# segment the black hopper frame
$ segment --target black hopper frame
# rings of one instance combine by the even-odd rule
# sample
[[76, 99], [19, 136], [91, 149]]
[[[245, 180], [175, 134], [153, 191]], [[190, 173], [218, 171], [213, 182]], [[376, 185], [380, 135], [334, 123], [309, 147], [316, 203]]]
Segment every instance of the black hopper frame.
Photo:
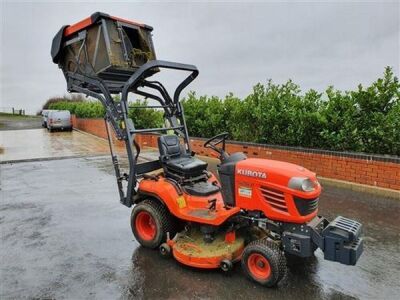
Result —
[[[107, 82], [98, 77], [91, 77], [76, 73], [70, 72], [65, 73], [69, 92], [76, 91], [98, 99], [103, 105], [106, 111], [105, 120], [112, 161], [114, 166], [121, 203], [129, 207], [134, 203], [134, 197], [136, 193], [137, 180], [139, 176], [161, 167], [159, 160], [142, 163], [138, 164], [138, 159], [140, 151], [140, 147], [135, 141], [135, 134], [140, 133], [160, 133], [173, 130], [175, 134], [182, 138], [187, 153], [191, 153], [189, 138], [182, 105], [179, 99], [182, 90], [187, 86], [198, 76], [199, 72], [197, 68], [193, 65], [157, 60], [153, 60], [144, 64], [131, 75], [120, 90], [110, 89]], [[164, 111], [164, 119], [168, 125], [166, 127], [156, 128], [136, 129], [133, 121], [128, 116], [129, 107], [128, 98], [128, 93], [133, 93], [156, 101], [161, 105], [153, 106], [142, 106], [134, 108], [162, 108]], [[180, 83], [171, 97], [166, 89], [160, 82], [147, 80], [148, 77], [152, 75], [157, 71], [163, 69], [170, 69], [190, 72], [189, 76]], [[118, 158], [114, 153], [108, 124], [111, 124], [118, 139], [125, 142], [129, 166], [128, 174], [121, 174]], [[112, 94], [121, 92], [121, 101], [118, 102], [113, 99]], [[125, 190], [122, 181], [127, 180], [127, 186]], [[143, 88], [149, 88], [145, 92]]]

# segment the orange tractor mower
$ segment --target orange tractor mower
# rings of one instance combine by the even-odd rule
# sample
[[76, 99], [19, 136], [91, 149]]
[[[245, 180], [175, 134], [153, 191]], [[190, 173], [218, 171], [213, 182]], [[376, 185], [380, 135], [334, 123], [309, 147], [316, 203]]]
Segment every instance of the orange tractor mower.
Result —
[[[53, 60], [63, 70], [69, 92], [79, 92], [98, 99], [105, 107], [105, 120], [121, 203], [133, 208], [130, 222], [135, 239], [144, 247], [159, 250], [163, 256], [170, 256], [185, 265], [197, 268], [231, 270], [234, 263], [240, 262], [245, 274], [252, 280], [269, 287], [276, 285], [284, 276], [286, 269], [285, 253], [303, 258], [312, 256], [317, 247], [323, 251], [324, 259], [348, 265], [355, 265], [363, 250], [363, 241], [361, 237], [361, 224], [353, 220], [339, 216], [331, 222], [318, 214], [318, 204], [321, 187], [314, 173], [300, 166], [284, 162], [264, 159], [248, 158], [243, 152], [227, 153], [224, 147], [229, 134], [222, 133], [206, 141], [204, 147], [214, 150], [220, 161], [217, 169], [218, 177], [207, 170], [207, 163], [196, 157], [192, 151], [180, 96], [181, 91], [198, 76], [198, 69], [192, 65], [156, 60], [151, 34], [151, 27], [138, 22], [129, 21], [102, 13], [96, 13], [86, 19], [71, 26], [63, 26], [54, 38], [51, 52]], [[128, 94], [135, 94], [152, 100], [156, 105], [135, 106], [135, 109], [156, 108], [164, 111], [165, 127], [137, 129], [128, 115], [129, 109]], [[135, 139], [135, 134], [159, 133], [158, 141], [159, 159], [138, 163], [140, 148]], [[179, 84], [172, 97], [162, 83], [148, 78], [165, 69], [188, 72], [189, 76]], [[114, 152], [109, 130], [110, 123], [117, 138], [125, 142], [129, 166], [127, 173], [121, 174], [119, 158]], [[120, 102], [113, 99], [112, 94], [120, 94]]]

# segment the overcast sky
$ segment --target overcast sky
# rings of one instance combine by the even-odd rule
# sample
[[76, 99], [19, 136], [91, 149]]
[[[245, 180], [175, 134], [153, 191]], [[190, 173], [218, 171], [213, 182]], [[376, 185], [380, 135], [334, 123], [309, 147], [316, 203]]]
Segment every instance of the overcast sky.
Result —
[[32, 114], [38, 110], [48, 97], [66, 94], [66, 84], [62, 73], [51, 60], [50, 51], [52, 38], [62, 25], [75, 23], [96, 11], [100, 11], [127, 19], [136, 19], [154, 27], [153, 37], [158, 59], [194, 64], [200, 69], [200, 75], [187, 91], [194, 90], [199, 94], [225, 96], [229, 91], [241, 97], [246, 96], [257, 82], [265, 82], [270, 78], [279, 84], [290, 78], [300, 85], [303, 91], [312, 88], [322, 91], [330, 84], [339, 89], [354, 89], [358, 83], [369, 84], [382, 74], [385, 66], [392, 66], [397, 77], [399, 73], [400, 37], [400, 12], [399, 1], [387, 2], [305, 2], [289, 3], [285, 2], [221, 3], [125, 3], [121, 2], [63, 3], [21, 3], [2, 1], [1, 6], [1, 60], [0, 64], [1, 80], [1, 107], [23, 108]]

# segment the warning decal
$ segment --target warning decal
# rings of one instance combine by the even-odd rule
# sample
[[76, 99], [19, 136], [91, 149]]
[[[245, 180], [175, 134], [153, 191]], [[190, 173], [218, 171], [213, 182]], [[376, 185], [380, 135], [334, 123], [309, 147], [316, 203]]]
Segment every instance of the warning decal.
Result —
[[239, 187], [238, 191], [239, 195], [243, 197], [248, 197], [249, 199], [252, 195], [252, 188], [250, 187], [246, 187], [240, 186], [242, 187]]

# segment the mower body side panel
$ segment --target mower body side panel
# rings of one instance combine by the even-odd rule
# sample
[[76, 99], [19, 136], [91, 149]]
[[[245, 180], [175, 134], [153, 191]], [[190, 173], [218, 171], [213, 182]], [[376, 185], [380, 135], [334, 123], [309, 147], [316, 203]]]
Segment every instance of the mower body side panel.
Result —
[[[225, 222], [226, 220], [240, 211], [239, 207], [228, 209], [225, 208], [221, 192], [214, 193], [208, 196], [197, 196], [191, 195], [178, 188], [170, 181], [161, 176], [157, 181], [150, 179], [143, 179], [139, 184], [139, 194], [155, 197], [166, 205], [171, 213], [178, 218], [186, 221], [218, 226]], [[210, 203], [215, 200], [215, 210], [209, 209]], [[209, 180], [211, 183], [217, 179], [213, 176]]]
[[[317, 215], [318, 198], [321, 192], [321, 187], [317, 181], [316, 174], [300, 166], [289, 163], [271, 160], [250, 158], [237, 163], [235, 169], [235, 194], [236, 206], [246, 210], [250, 210], [261, 211], [270, 219], [278, 221], [296, 223], [304, 223], [309, 221]], [[314, 191], [310, 192], [305, 192], [292, 189], [288, 187], [288, 182], [293, 177], [299, 177], [308, 178], [317, 184]]]

